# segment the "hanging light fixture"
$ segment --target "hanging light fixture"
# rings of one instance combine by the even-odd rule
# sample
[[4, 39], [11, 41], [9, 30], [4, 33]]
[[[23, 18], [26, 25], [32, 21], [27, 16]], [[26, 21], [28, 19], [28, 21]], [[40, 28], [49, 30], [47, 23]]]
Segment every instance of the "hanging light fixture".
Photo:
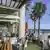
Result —
[[15, 3], [15, 1], [12, 1], [10, 7], [13, 7]]
[[24, 0], [19, 0], [19, 4], [18, 4], [17, 8], [19, 8], [23, 1]]
[[14, 9], [15, 8], [18, 6], [19, 2], [19, 0], [12, 0], [15, 1]]
[[19, 3], [17, 1], [14, 6], [15, 9]]
[[12, 0], [16, 2], [18, 0]]

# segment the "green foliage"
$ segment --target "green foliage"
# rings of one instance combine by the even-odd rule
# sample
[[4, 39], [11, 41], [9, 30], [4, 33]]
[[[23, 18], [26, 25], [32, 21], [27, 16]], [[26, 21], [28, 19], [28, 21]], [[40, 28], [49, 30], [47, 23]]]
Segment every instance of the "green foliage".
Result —
[[33, 16], [29, 15], [32, 17], [30, 18], [35, 17], [37, 18], [40, 17], [44, 14], [45, 14], [46, 9], [46, 5], [40, 2], [39, 3], [35, 3], [35, 4], [32, 9], [34, 10], [32, 12]]

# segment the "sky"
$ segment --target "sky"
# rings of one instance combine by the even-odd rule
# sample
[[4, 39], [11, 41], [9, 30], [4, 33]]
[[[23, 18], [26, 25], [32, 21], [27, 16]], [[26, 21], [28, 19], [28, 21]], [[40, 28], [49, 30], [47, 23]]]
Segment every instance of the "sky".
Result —
[[[40, 21], [40, 29], [50, 29], [50, 0], [31, 0], [31, 2], [29, 8], [29, 13], [28, 12], [27, 10], [26, 13], [26, 18], [25, 16], [26, 22], [28, 19], [28, 29], [33, 29], [34, 27], [34, 22], [30, 19], [30, 15], [29, 14], [30, 12], [31, 14], [31, 8], [35, 3], [36, 2], [41, 2], [45, 4], [46, 4], [47, 9], [45, 13], [42, 17]], [[36, 27], [38, 30], [38, 21], [36, 21]]]

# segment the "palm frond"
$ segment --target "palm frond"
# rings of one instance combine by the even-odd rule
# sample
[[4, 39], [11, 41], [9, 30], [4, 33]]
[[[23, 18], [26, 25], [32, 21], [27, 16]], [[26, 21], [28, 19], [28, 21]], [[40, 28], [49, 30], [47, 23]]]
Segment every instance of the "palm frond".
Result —
[[35, 14], [37, 15], [35, 16], [41, 16], [45, 13], [46, 9], [46, 5], [40, 2], [38, 3], [36, 3], [33, 9], [32, 13]]

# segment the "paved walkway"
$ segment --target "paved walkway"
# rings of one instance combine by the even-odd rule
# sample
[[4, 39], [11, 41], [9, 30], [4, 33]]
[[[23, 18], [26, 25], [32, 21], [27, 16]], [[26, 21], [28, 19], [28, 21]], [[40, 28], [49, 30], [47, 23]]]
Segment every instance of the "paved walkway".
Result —
[[[26, 50], [40, 50], [40, 46], [39, 48], [38, 45], [32, 44], [28, 44], [28, 46]], [[11, 46], [13, 47], [13, 50], [19, 50], [18, 47], [17, 49], [15, 45]]]
[[20, 50], [14, 45], [12, 45], [12, 49], [15, 50]]
[[27, 50], [40, 50], [40, 49], [37, 45], [33, 44], [29, 44], [27, 48]]

